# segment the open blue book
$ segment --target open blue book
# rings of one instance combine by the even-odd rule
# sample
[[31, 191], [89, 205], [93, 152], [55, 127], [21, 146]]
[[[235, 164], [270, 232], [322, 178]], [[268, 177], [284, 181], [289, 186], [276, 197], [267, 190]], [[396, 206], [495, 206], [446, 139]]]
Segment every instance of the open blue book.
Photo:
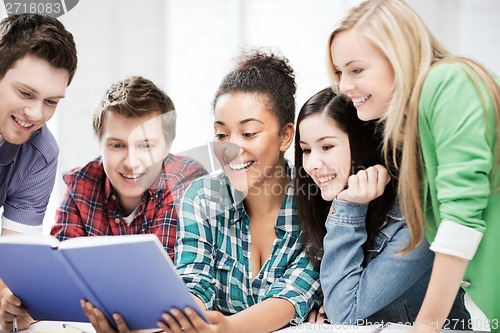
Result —
[[206, 319], [177, 273], [165, 250], [155, 235], [141, 235], [82, 237], [70, 239], [60, 242], [54, 236], [10, 235], [0, 237], [0, 278], [21, 300], [33, 318], [37, 320], [76, 321], [88, 321], [80, 307], [80, 299], [86, 299], [101, 309], [113, 325], [112, 314], [117, 312], [123, 316], [129, 328], [133, 330], [153, 328], [157, 327], [157, 321], [162, 319], [161, 314], [175, 307], [181, 309], [191, 307]]

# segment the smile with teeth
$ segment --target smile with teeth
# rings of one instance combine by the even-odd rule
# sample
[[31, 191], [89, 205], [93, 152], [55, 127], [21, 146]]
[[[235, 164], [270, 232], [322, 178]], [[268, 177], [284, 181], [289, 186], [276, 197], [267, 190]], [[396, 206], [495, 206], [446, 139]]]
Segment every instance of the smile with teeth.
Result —
[[122, 174], [122, 175], [124, 178], [133, 180], [137, 179], [143, 175], [145, 174], [143, 173], [139, 173], [141, 174], [131, 174], [133, 175]]
[[322, 176], [318, 177], [318, 182], [319, 180], [320, 185], [325, 183], [337, 177], [335, 176], [337, 175], [331, 174], [333, 175]]
[[237, 171], [249, 168], [254, 162], [255, 161], [249, 161], [251, 162], [241, 163], [228, 163], [228, 166], [233, 170]]
[[15, 117], [13, 117], [13, 118], [17, 124], [24, 128], [29, 128], [35, 125], [32, 125], [34, 124], [24, 122]]
[[356, 98], [352, 98], [352, 100], [353, 104], [358, 105], [356, 104], [360, 104], [366, 101], [371, 95], [368, 95], [368, 96]]

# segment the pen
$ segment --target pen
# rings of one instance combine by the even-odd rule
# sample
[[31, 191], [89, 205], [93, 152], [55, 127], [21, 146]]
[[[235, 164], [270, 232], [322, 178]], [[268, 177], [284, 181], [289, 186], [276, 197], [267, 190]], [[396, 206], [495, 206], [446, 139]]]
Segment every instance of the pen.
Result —
[[13, 320], [13, 327], [12, 332], [18, 332], [18, 328], [17, 317], [18, 316], [14, 315]]
[[68, 332], [79, 333], [85, 333], [84, 331], [78, 328], [68, 324], [63, 323], [65, 324], [62, 324], [63, 328], [68, 330]]

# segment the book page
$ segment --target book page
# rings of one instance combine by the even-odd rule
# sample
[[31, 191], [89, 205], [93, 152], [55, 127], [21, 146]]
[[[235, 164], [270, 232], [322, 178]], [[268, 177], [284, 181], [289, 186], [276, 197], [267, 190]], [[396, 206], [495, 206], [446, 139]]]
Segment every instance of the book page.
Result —
[[54, 237], [49, 235], [31, 234], [13, 234], [11, 235], [2, 235], [0, 239], [0, 243], [13, 244], [25, 244], [42, 245], [46, 245], [53, 248], [57, 248], [60, 243], [58, 239]]
[[157, 236], [152, 234], [137, 234], [133, 235], [109, 236], [86, 236], [73, 238], [62, 241], [59, 246], [60, 249], [81, 248], [86, 247], [90, 247], [105, 246], [117, 244], [125, 244], [143, 242], [149, 242], [151, 241], [156, 242], [163, 250], [163, 247], [159, 241]]

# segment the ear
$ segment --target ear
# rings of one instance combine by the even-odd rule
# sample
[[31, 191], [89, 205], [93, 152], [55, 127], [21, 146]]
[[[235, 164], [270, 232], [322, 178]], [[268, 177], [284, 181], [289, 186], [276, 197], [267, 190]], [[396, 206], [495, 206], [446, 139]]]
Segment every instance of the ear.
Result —
[[294, 127], [293, 123], [288, 123], [281, 129], [280, 138], [281, 143], [280, 144], [280, 150], [281, 152], [285, 152], [290, 146], [293, 140], [294, 134]]

